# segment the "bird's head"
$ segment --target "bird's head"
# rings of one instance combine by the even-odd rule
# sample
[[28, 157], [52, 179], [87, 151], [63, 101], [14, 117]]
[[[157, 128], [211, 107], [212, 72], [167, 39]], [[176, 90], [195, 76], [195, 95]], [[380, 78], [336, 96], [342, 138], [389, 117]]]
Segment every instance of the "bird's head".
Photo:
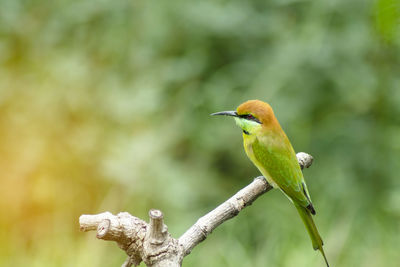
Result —
[[244, 133], [249, 135], [257, 132], [263, 129], [269, 128], [277, 123], [277, 122], [272, 109], [269, 104], [259, 100], [250, 100], [243, 103], [238, 107], [236, 111], [229, 111], [217, 112], [210, 115], [220, 115], [233, 116], [235, 120], [237, 125], [242, 129]]

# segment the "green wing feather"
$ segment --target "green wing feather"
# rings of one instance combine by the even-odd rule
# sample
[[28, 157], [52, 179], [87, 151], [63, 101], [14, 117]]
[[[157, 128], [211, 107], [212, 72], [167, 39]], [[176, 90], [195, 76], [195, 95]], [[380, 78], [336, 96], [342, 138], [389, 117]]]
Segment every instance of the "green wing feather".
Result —
[[[304, 207], [312, 204], [308, 192], [301, 169], [299, 165], [294, 151], [290, 144], [285, 142], [277, 142], [270, 138], [266, 138], [266, 140], [261, 140], [257, 137], [252, 144], [252, 148], [254, 155], [258, 162], [268, 173], [263, 175], [269, 175], [286, 195], [294, 202]], [[287, 139], [283, 141], [289, 142]]]

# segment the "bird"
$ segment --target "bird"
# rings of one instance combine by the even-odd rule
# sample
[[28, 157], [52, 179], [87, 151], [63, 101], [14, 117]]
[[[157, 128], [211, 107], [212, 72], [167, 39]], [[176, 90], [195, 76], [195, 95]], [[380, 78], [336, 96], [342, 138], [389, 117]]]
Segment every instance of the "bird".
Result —
[[239, 105], [235, 111], [223, 111], [210, 114], [213, 116], [229, 116], [233, 117], [237, 124], [242, 130], [244, 149], [248, 157], [266, 179], [271, 186], [280, 190], [295, 206], [306, 228], [311, 239], [313, 248], [320, 251], [328, 267], [330, 267], [323, 248], [323, 241], [312, 218], [316, 213], [304, 178], [294, 150], [287, 136], [283, 130], [274, 114], [273, 110], [268, 103], [258, 100], [249, 100]]

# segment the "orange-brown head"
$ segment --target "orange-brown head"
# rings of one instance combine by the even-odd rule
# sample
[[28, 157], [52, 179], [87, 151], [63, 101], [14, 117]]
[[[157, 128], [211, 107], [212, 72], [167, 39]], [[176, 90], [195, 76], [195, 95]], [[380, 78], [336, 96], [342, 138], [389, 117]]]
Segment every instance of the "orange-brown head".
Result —
[[274, 113], [271, 107], [268, 103], [258, 100], [250, 100], [241, 104], [237, 109], [237, 113], [239, 116], [250, 115], [254, 117], [260, 121], [260, 122], [266, 126], [270, 124], [271, 122], [275, 122], [276, 120]]
[[263, 129], [273, 129], [277, 127], [280, 128], [279, 124], [277, 120], [274, 115], [272, 108], [269, 104], [259, 100], [250, 100], [243, 103], [238, 107], [236, 111], [229, 111], [217, 112], [210, 115], [222, 115], [233, 116], [238, 126], [240, 126], [245, 134], [251, 134]]

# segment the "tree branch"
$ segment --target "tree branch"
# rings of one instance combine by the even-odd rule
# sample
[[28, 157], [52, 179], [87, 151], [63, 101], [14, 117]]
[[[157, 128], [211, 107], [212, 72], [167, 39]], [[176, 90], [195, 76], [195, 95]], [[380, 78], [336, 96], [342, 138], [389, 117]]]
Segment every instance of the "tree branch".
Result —
[[[202, 217], [192, 226], [178, 239], [173, 239], [168, 232], [167, 227], [163, 222], [163, 215], [161, 211], [157, 210], [150, 210], [149, 214], [150, 220], [149, 224], [138, 218], [124, 212], [114, 215], [108, 212], [95, 215], [81, 215], [79, 219], [80, 227], [81, 231], [86, 231], [97, 230], [97, 238], [116, 242], [119, 247], [126, 252], [128, 256], [127, 260], [123, 263], [122, 267], [137, 266], [142, 260], [148, 267], [178, 267], [182, 265], [183, 258], [191, 252], [194, 247], [205, 239], [217, 227], [224, 222], [236, 216], [244, 208], [250, 205], [261, 195], [272, 189], [272, 187], [263, 176], [259, 176], [249, 185], [242, 189], [229, 199], [207, 214]], [[310, 167], [313, 161], [312, 155], [301, 152], [296, 155], [300, 165], [301, 169]]]
[[217, 227], [224, 222], [239, 214], [240, 211], [247, 206], [251, 205], [254, 200], [264, 193], [272, 189], [272, 188], [263, 176], [256, 177], [253, 182], [241, 190], [229, 199], [207, 214], [202, 217], [179, 238], [179, 243], [182, 245], [185, 256], [189, 254], [194, 247], [202, 241]]

